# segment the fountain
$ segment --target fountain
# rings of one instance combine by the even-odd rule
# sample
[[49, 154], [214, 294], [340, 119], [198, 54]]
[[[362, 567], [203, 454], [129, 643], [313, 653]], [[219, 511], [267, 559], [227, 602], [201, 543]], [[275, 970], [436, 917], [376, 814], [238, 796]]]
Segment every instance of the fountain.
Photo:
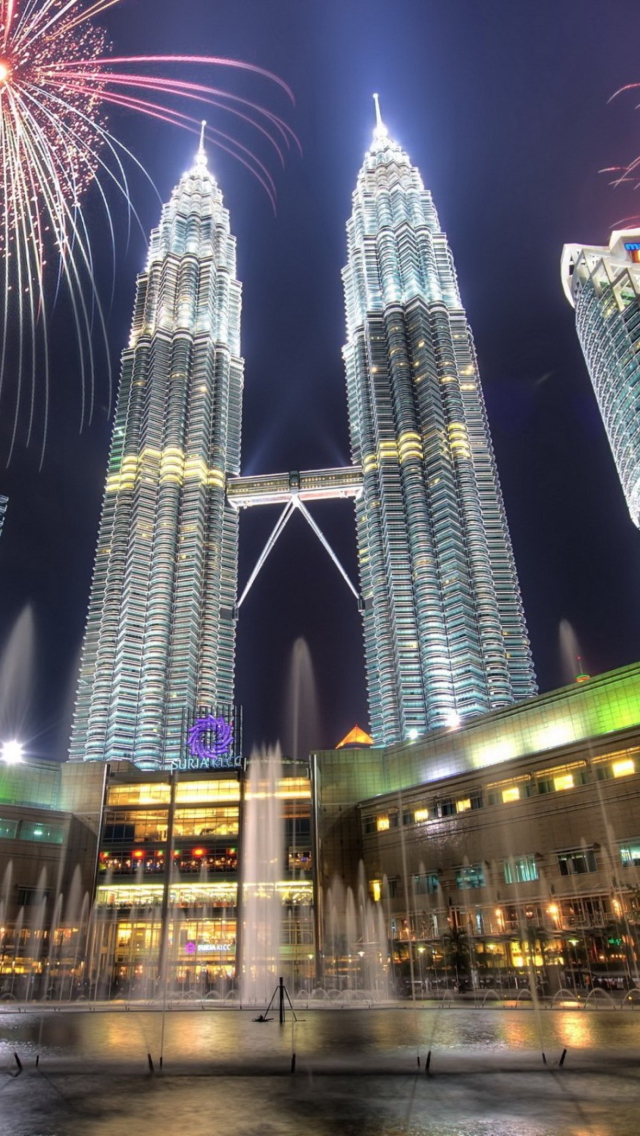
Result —
[[267, 1004], [277, 984], [281, 969], [282, 899], [277, 886], [282, 877], [282, 863], [284, 848], [281, 802], [278, 791], [282, 776], [282, 758], [278, 747], [251, 755], [245, 795], [243, 866], [241, 883], [243, 911], [240, 935], [240, 986], [242, 1003]]
[[574, 628], [568, 620], [562, 619], [559, 626], [559, 638], [562, 679], [564, 684], [569, 684], [584, 681], [589, 677], [586, 673], [583, 660], [581, 648]]
[[311, 751], [318, 747], [320, 736], [317, 694], [313, 665], [309, 649], [305, 639], [300, 637], [295, 640], [292, 651], [287, 687], [286, 712], [283, 734], [284, 746], [284, 753], [295, 759], [306, 760]]
[[373, 901], [368, 895], [363, 862], [359, 863], [357, 893], [350, 887], [345, 888], [341, 878], [334, 876], [326, 894], [324, 908], [324, 940], [322, 985], [316, 988], [320, 997], [329, 996], [333, 1002], [343, 1000], [382, 1003], [390, 999], [388, 939], [382, 903]]
[[33, 687], [33, 668], [35, 653], [35, 639], [34, 620], [32, 607], [29, 603], [22, 611], [14, 624], [0, 658], [0, 732], [3, 737], [15, 737], [24, 730]]

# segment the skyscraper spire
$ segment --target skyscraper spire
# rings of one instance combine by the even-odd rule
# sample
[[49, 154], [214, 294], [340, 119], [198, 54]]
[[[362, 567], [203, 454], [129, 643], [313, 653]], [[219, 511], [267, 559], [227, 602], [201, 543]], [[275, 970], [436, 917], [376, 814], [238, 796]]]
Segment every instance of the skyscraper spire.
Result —
[[196, 155], [195, 163], [197, 167], [206, 167], [207, 163], [207, 155], [204, 147], [205, 129], [207, 124], [206, 120], [202, 120], [199, 145]]
[[378, 93], [374, 93], [373, 96], [375, 106], [376, 118], [376, 126], [374, 132], [374, 140], [388, 136], [388, 131], [383, 121], [381, 114], [379, 97]]
[[381, 113], [378, 93], [374, 93], [373, 96], [375, 106], [376, 116], [376, 125], [378, 129], [384, 126], [381, 115]]

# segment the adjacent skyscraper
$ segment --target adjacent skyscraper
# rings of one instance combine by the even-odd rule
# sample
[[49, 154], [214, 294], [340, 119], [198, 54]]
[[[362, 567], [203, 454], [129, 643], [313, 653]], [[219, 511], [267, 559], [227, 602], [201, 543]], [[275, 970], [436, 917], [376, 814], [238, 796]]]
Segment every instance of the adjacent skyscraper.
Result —
[[346, 370], [353, 461], [362, 465], [364, 488], [356, 507], [366, 655], [372, 733], [377, 744], [397, 742], [534, 695], [536, 686], [516, 571], [482, 395], [473, 340], [459, 294], [452, 256], [430, 195], [406, 153], [389, 136], [377, 108], [377, 128], [359, 174], [348, 227], [348, 263], [343, 273], [347, 316]]
[[609, 247], [570, 244], [563, 247], [561, 274], [566, 296], [576, 311], [576, 328], [632, 519], [640, 527], [640, 229], [612, 232]]
[[239, 473], [243, 362], [240, 356], [241, 287], [236, 277], [236, 249], [219, 188], [209, 172], [202, 143], [193, 167], [179, 182], [151, 238], [147, 267], [139, 277], [129, 347], [124, 351], [114, 430], [90, 602], [70, 752], [74, 760], [104, 760], [128, 757], [147, 769], [165, 765], [184, 754], [185, 721], [200, 707], [213, 707], [233, 699], [238, 514], [225, 503], [226, 475]]

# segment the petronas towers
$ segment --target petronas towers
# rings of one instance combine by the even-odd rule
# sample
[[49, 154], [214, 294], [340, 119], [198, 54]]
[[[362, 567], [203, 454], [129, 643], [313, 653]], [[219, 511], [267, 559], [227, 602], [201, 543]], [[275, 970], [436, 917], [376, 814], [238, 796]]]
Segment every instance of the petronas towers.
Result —
[[[360, 170], [348, 227], [348, 262], [343, 274], [347, 320], [345, 359], [354, 480], [358, 479], [356, 514], [371, 730], [377, 745], [398, 742], [534, 695], [536, 689], [521, 600], [486, 417], [472, 337], [460, 299], [451, 253], [429, 194], [405, 152], [391, 140], [379, 117], [374, 139]], [[184, 754], [187, 730], [200, 710], [233, 702], [237, 579], [238, 514], [226, 482], [239, 483], [243, 363], [240, 354], [241, 293], [227, 211], [201, 146], [192, 169], [180, 180], [152, 236], [147, 266], [139, 278], [129, 347], [125, 350], [84, 645], [70, 755], [75, 761], [129, 758], [147, 769], [168, 766]]]
[[374, 138], [360, 171], [347, 230], [349, 260], [343, 273], [347, 322], [345, 360], [353, 460], [363, 467], [363, 493], [356, 506], [371, 726], [374, 738], [394, 743], [534, 695], [536, 688], [519, 587], [486, 416], [473, 341], [459, 293], [452, 255], [431, 197], [405, 152], [390, 138], [379, 113]]
[[191, 169], [179, 182], [151, 238], [147, 267], [138, 280], [130, 342], [123, 354], [120, 385], [83, 652], [70, 752], [74, 760], [130, 759], [147, 768], [167, 766], [184, 752], [185, 730], [199, 710], [233, 700], [238, 518], [224, 494], [227, 475], [239, 472], [243, 362], [240, 356], [241, 287], [236, 277], [236, 249], [219, 188], [208, 169], [202, 146]]

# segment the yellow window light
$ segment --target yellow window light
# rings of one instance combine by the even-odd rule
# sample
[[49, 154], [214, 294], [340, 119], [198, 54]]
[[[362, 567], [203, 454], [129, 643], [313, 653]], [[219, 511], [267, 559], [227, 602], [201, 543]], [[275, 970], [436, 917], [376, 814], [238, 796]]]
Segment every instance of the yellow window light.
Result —
[[378, 816], [376, 819], [376, 827], [377, 831], [387, 831], [390, 827], [390, 823], [388, 815], [384, 816]]
[[636, 770], [635, 763], [631, 758], [617, 761], [612, 764], [612, 768], [613, 776], [617, 778], [634, 774]]
[[414, 810], [414, 822], [417, 823], [425, 822], [429, 816], [429, 810], [425, 807]]
[[374, 902], [380, 902], [382, 894], [382, 881], [378, 879], [371, 880], [371, 891], [372, 897]]
[[553, 782], [555, 791], [561, 791], [573, 788], [575, 784], [573, 774], [569, 773], [554, 777]]
[[503, 803], [507, 803], [519, 800], [521, 795], [519, 786], [512, 786], [502, 790], [501, 794]]
[[458, 813], [466, 811], [471, 809], [471, 800], [468, 798], [464, 799], [458, 800], [456, 802], [456, 810]]

